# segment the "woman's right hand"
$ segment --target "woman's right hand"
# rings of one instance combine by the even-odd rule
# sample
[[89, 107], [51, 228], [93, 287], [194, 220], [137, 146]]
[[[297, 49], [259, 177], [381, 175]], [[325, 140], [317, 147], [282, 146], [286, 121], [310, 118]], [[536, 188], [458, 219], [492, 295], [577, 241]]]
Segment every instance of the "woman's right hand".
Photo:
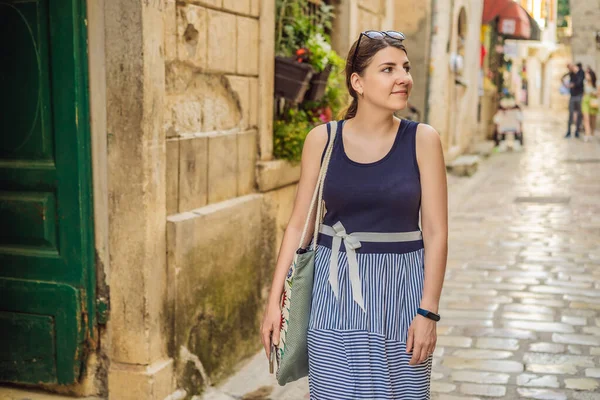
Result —
[[266, 306], [261, 327], [261, 338], [268, 359], [270, 356], [271, 346], [271, 342], [276, 345], [279, 345], [281, 317], [281, 310], [278, 302], [270, 301]]

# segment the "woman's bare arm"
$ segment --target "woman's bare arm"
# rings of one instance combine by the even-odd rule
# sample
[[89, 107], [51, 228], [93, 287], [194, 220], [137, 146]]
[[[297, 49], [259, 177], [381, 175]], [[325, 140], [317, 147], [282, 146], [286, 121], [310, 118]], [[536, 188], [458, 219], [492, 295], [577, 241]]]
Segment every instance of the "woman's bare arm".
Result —
[[[294, 254], [297, 249], [310, 206], [310, 202], [316, 186], [320, 168], [320, 161], [327, 142], [327, 130], [326, 125], [320, 125], [311, 130], [307, 136], [303, 148], [301, 166], [301, 176], [298, 185], [292, 213], [281, 244], [269, 297], [269, 304], [279, 304], [285, 279]], [[306, 240], [303, 246], [307, 246], [312, 237], [314, 226], [314, 218], [311, 218]]]
[[447, 259], [448, 223], [448, 204], [446, 170], [441, 142], [438, 132], [429, 125], [419, 124], [417, 132], [416, 145], [417, 157], [420, 173], [422, 195], [421, 210], [422, 227], [425, 252], [425, 274], [424, 289], [421, 304], [421, 308], [437, 313], [445, 272]]

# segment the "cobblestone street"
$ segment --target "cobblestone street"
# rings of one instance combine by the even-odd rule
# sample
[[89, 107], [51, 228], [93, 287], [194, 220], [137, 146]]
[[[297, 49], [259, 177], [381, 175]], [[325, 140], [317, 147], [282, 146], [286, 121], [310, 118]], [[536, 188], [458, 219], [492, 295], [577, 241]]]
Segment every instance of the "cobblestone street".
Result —
[[[450, 195], [450, 253], [440, 312], [442, 316], [438, 329], [438, 346], [435, 353], [432, 380], [432, 398], [439, 400], [473, 400], [486, 398], [517, 399], [554, 399], [600, 400], [600, 140], [587, 143], [577, 139], [563, 140], [565, 115], [553, 115], [548, 112], [528, 111], [525, 129], [526, 151], [519, 153], [496, 154], [483, 163], [472, 178], [449, 177]], [[308, 398], [307, 382], [303, 381], [281, 388], [266, 373], [268, 366], [260, 353], [243, 370], [206, 398], [215, 399], [238, 398], [262, 387], [253, 398], [292, 399]]]

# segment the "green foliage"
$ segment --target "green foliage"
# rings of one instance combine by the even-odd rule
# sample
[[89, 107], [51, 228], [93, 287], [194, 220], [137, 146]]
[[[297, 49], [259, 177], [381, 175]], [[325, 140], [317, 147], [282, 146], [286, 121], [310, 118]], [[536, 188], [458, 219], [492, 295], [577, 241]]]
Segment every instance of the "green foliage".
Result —
[[557, 10], [558, 16], [558, 27], [565, 27], [567, 26], [567, 22], [565, 18], [566, 16], [570, 16], [570, 5], [569, 0], [558, 0], [558, 6]]
[[318, 120], [312, 116], [309, 112], [301, 109], [290, 108], [284, 112], [283, 119], [274, 120], [274, 144], [273, 153], [276, 158], [285, 159], [294, 162], [300, 162], [302, 151], [305, 139], [309, 131], [317, 124]]
[[296, 51], [304, 48], [307, 52], [307, 62], [314, 68], [316, 73], [323, 71], [327, 68], [331, 68], [325, 93], [322, 99], [316, 102], [305, 102], [299, 105], [286, 105], [283, 112], [274, 119], [274, 157], [295, 162], [300, 161], [305, 138], [309, 131], [318, 124], [327, 122], [334, 118], [347, 103], [348, 95], [345, 86], [345, 61], [331, 48], [331, 39], [327, 33], [331, 30], [334, 13], [334, 7], [323, 2], [315, 12], [314, 6], [310, 6], [307, 0], [276, 0], [276, 55], [288, 57], [296, 56]]

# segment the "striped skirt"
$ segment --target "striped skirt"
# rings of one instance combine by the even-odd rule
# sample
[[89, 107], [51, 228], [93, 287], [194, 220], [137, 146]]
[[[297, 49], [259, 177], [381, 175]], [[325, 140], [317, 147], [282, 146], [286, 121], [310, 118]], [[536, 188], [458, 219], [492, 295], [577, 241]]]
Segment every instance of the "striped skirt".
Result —
[[339, 298], [335, 297], [329, 282], [329, 263], [332, 249], [319, 245], [316, 252], [314, 285], [308, 337], [310, 399], [315, 400], [351, 400], [355, 399], [384, 400], [398, 399], [405, 400], [430, 400], [431, 355], [424, 363], [412, 366], [408, 364], [412, 355], [405, 352], [408, 329], [415, 316], [422, 296], [424, 275], [424, 249], [402, 254], [387, 253], [383, 254], [371, 253], [357, 254], [365, 311], [354, 301], [348, 271], [346, 252], [340, 252], [338, 263]]

